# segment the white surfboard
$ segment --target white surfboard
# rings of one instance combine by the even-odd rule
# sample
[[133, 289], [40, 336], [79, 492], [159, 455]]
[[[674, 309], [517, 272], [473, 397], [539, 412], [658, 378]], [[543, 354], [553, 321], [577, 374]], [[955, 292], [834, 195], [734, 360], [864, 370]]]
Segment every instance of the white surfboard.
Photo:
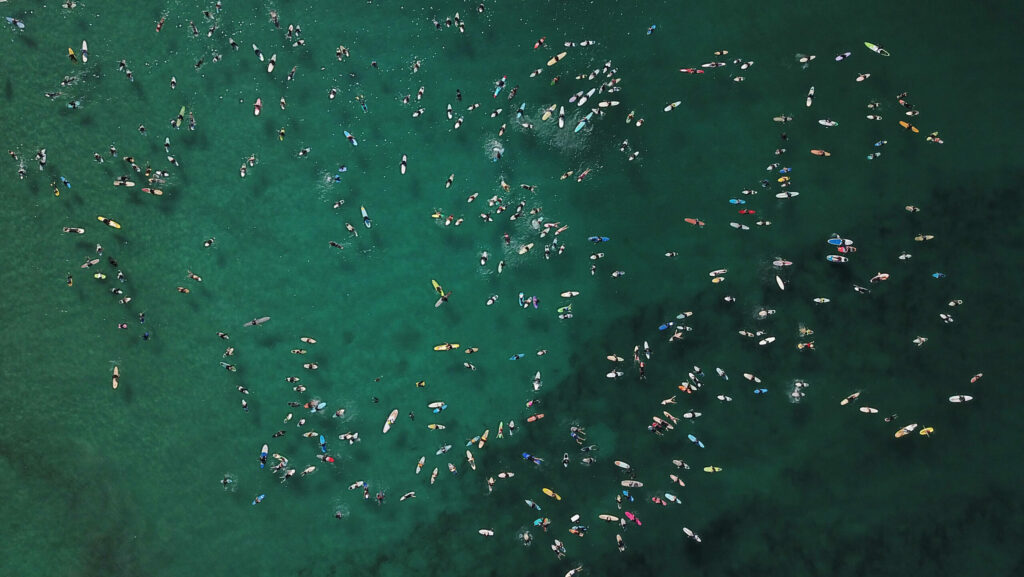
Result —
[[972, 396], [962, 395], [955, 395], [950, 397], [949, 396], [949, 401], [955, 403], [959, 403], [968, 402], [974, 399]]
[[396, 407], [389, 415], [383, 427], [383, 434], [389, 432], [392, 426], [396, 422], [399, 412]]

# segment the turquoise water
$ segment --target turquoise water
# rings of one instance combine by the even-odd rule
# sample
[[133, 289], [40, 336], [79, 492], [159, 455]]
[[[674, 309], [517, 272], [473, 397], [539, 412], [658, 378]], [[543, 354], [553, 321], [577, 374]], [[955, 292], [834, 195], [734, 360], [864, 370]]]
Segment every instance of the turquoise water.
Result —
[[[3, 29], [4, 142], [24, 163], [0, 161], [4, 297], [0, 402], [3, 575], [562, 574], [580, 564], [584, 575], [699, 571], [709, 575], [1020, 574], [1021, 518], [1016, 334], [1019, 148], [1018, 12], [1011, 5], [911, 7], [879, 2], [773, 9], [740, 1], [694, 6], [649, 2], [632, 11], [609, 3], [491, 3], [436, 6], [354, 3], [328, 10], [289, 3], [225, 6], [209, 39], [208, 4], [173, 2], [156, 7], [84, 1], [74, 10], [11, 1], [4, 14], [25, 19], [26, 30]], [[621, 81], [616, 106], [577, 135], [570, 130], [587, 111], [567, 99], [599, 82], [573, 79], [611, 61]], [[626, 507], [644, 522], [619, 529], [596, 519], [601, 512], [622, 516], [614, 500], [624, 477], [613, 460], [629, 462], [644, 485]], [[570, 228], [557, 237], [567, 250], [546, 260], [531, 215], [508, 221], [518, 202]], [[757, 184], [776, 160], [789, 167], [799, 198], [780, 201]], [[144, 178], [105, 150], [111, 145], [140, 165], [170, 171], [162, 198], [143, 194]], [[263, 443], [313, 475], [281, 482], [256, 459]], [[704, 414], [657, 438], [645, 428], [665, 408], [678, 417], [690, 409]], [[826, 262], [832, 232], [855, 240], [858, 250], [844, 266]], [[922, 134], [904, 133], [895, 95], [907, 90]], [[568, 433], [572, 424], [584, 426], [598, 462], [588, 467]], [[673, 342], [657, 326], [692, 310], [684, 340]], [[676, 389], [695, 363], [704, 369], [706, 386], [691, 396]], [[693, 77], [676, 70], [714, 60], [723, 48], [730, 66]], [[470, 471], [462, 444], [487, 429], [492, 432]], [[380, 507], [346, 488], [360, 479], [388, 495]], [[653, 350], [642, 382], [629, 352], [646, 339]], [[334, 464], [322, 463], [306, 429], [325, 434]], [[863, 415], [838, 401], [857, 390], [878, 415]], [[196, 117], [196, 131], [167, 127], [183, 104]], [[540, 116], [553, 102], [567, 107], [564, 131]], [[893, 276], [864, 296], [851, 291], [881, 270]], [[556, 318], [564, 290], [578, 290], [570, 320]], [[892, 437], [910, 422], [935, 428], [933, 436]], [[89, 63], [70, 63], [65, 50], [89, 40]], [[282, 37], [288, 23], [300, 23], [306, 46], [294, 47]], [[480, 348], [475, 355], [430, 350], [442, 341]], [[252, 43], [279, 59], [272, 75], [252, 54]], [[736, 333], [764, 330], [778, 339], [764, 348]], [[626, 358], [621, 380], [606, 379], [612, 352]], [[287, 406], [314, 398], [328, 402], [325, 415]], [[430, 23], [459, 11], [466, 33]], [[541, 298], [538, 310], [515, 307], [519, 291]], [[575, 512], [590, 529], [582, 539], [568, 533]], [[437, 309], [431, 278], [454, 294]], [[745, 198], [757, 216], [738, 215], [729, 198]], [[797, 379], [810, 384], [799, 404], [787, 397]], [[456, 131], [443, 112], [449, 102], [466, 122]], [[769, 393], [755, 396], [744, 372], [758, 375]], [[882, 102], [880, 123], [863, 118], [872, 99]], [[396, 406], [401, 418], [385, 437], [379, 427]], [[523, 101], [532, 130], [519, 127], [513, 112]], [[642, 154], [631, 163], [618, 147], [625, 138]], [[515, 436], [496, 439], [497, 424], [517, 422]], [[98, 243], [105, 249], [99, 266], [82, 270]], [[457, 228], [430, 217], [435, 211], [466, 220]], [[73, 184], [55, 197], [49, 184], [61, 175]], [[682, 505], [649, 502], [666, 491], [681, 497]], [[889, 141], [876, 161], [864, 159], [879, 138]], [[864, 39], [886, 46], [889, 59], [865, 50]], [[253, 153], [259, 161], [242, 180], [237, 169]], [[711, 285], [708, 271], [729, 268], [726, 282]], [[547, 534], [530, 526], [540, 514], [553, 520]], [[109, 184], [124, 173], [140, 184], [130, 189]], [[510, 208], [499, 215], [485, 201], [494, 194]], [[548, 548], [555, 537], [568, 548], [561, 561]], [[106, 258], [116, 258], [128, 281], [121, 285]], [[523, 548], [516, 535], [529, 527], [536, 543]], [[521, 460], [523, 450], [546, 459], [539, 468]], [[526, 423], [534, 397], [545, 419]], [[135, 74], [134, 84], [116, 69], [122, 57]], [[435, 417], [425, 405], [436, 399], [450, 407]], [[295, 375], [309, 389], [302, 395], [283, 379]], [[646, 120], [641, 128], [623, 123], [630, 110]], [[98, 214], [122, 223], [120, 231], [100, 226]], [[509, 83], [496, 100], [489, 95], [503, 74]], [[164, 136], [182, 168], [165, 162]], [[32, 158], [39, 147], [48, 150], [45, 171]], [[249, 412], [241, 411], [239, 385], [248, 387]], [[360, 225], [360, 205], [374, 218], [371, 230]], [[340, 43], [353, 55], [339, 64], [333, 52]], [[363, 439], [350, 447], [337, 436], [352, 431]], [[972, 404], [949, 404], [953, 394], [974, 395]], [[796, 263], [779, 271], [770, 262], [779, 255]], [[272, 319], [260, 328], [241, 325], [264, 314]], [[488, 492], [486, 478], [514, 471]], [[595, 40], [597, 46], [561, 48], [568, 41]], [[564, 49], [569, 55], [550, 69], [544, 62]], [[115, 364], [122, 375], [117, 391], [108, 384]], [[87, 228], [82, 236], [61, 234], [64, 225]], [[802, 103], [812, 84], [817, 96], [810, 111]], [[785, 128], [770, 120], [781, 113], [795, 117]], [[684, 525], [702, 535], [699, 544], [684, 538]], [[558, 176], [591, 168], [585, 181]], [[702, 230], [683, 223], [685, 216], [708, 222]], [[707, 444], [703, 451], [685, 440], [690, 432]], [[828, 159], [806, 154], [811, 147], [832, 151]], [[740, 73], [731, 58], [756, 61]], [[805, 69], [797, 53], [818, 55]], [[114, 286], [134, 300], [120, 306]], [[945, 145], [923, 140], [937, 129]], [[761, 306], [778, 313], [757, 321]]]

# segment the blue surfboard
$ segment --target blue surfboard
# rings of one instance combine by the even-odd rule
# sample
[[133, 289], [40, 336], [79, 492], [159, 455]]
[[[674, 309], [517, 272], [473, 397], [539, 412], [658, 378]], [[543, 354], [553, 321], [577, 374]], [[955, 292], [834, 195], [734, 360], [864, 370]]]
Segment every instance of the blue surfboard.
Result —
[[581, 120], [575, 128], [574, 131], [576, 133], [580, 132], [592, 118], [594, 113], [590, 112]]
[[529, 453], [523, 452], [522, 457], [526, 460], [533, 462], [535, 464], [539, 464], [543, 463], [543, 459], [533, 456]]

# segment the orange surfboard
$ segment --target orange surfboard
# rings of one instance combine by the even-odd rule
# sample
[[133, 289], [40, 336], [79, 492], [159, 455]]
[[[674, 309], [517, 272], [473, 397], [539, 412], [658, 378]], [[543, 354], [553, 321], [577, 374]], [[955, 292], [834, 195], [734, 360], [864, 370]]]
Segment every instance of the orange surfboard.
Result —
[[899, 121], [900, 126], [915, 133], [919, 133], [919, 129], [905, 121]]

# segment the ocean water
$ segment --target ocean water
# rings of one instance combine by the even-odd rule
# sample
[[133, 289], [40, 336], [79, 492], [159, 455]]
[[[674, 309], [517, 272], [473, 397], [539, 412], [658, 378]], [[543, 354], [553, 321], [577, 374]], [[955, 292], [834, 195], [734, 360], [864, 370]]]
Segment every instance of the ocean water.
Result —
[[[692, 573], [711, 575], [1014, 575], [1022, 573], [1018, 362], [1020, 145], [1019, 11], [1012, 3], [839, 4], [543, 2], [444, 3], [226, 3], [212, 21], [213, 4], [81, 2], [74, 9], [16, 1], [0, 7], [27, 27], [2, 29], [3, 141], [23, 161], [0, 160], [3, 385], [0, 389], [0, 573], [7, 575], [561, 575], [582, 564], [584, 575]], [[602, 80], [575, 80], [610, 61], [621, 90], [578, 106], [568, 99]], [[312, 475], [284, 481], [257, 463], [262, 444]], [[656, 437], [646, 427], [664, 410], [704, 414]], [[123, 157], [171, 173], [157, 198]], [[545, 260], [537, 227], [556, 222], [570, 227], [556, 238], [567, 248]], [[832, 232], [857, 242], [848, 264], [826, 263]], [[775, 200], [777, 171], [764, 171], [774, 161], [790, 168], [796, 199]], [[618, 510], [624, 474], [612, 461], [628, 461], [643, 486]], [[491, 437], [470, 471], [462, 445], [489, 428]], [[598, 100], [620, 100], [578, 134], [571, 129]], [[681, 341], [657, 327], [683, 311], [694, 311]], [[703, 368], [705, 387], [691, 395], [677, 389], [695, 364]], [[589, 467], [568, 431], [583, 426], [597, 462]], [[361, 479], [388, 496], [381, 506], [346, 487]], [[630, 352], [646, 340], [653, 350], [642, 381]], [[629, 510], [644, 524], [615, 527], [596, 518]], [[550, 104], [566, 106], [566, 129], [540, 118]], [[168, 126], [182, 105], [196, 118], [196, 130]], [[321, 463], [311, 430], [324, 434], [335, 463]], [[894, 440], [896, 430], [913, 422], [936, 432]], [[286, 405], [316, 398], [329, 403], [319, 415]], [[729, 63], [701, 76], [677, 72], [712, 60]], [[607, 379], [609, 353], [623, 356], [622, 379]], [[289, 23], [300, 24], [304, 46], [294, 47], [283, 36]], [[922, 114], [908, 119], [895, 98], [904, 91]], [[739, 331], [767, 331], [777, 342], [761, 347]], [[252, 43], [278, 60], [273, 74], [253, 55]], [[466, 32], [430, 23], [460, 13]], [[68, 61], [83, 39], [89, 42], [88, 63]], [[538, 309], [516, 307], [519, 292], [540, 297]], [[432, 278], [453, 295], [436, 309]], [[768, 393], [756, 396], [742, 373], [755, 373]], [[589, 530], [583, 538], [568, 533], [577, 512]], [[400, 419], [386, 436], [379, 429], [393, 407]], [[799, 403], [788, 396], [797, 380], [810, 384]], [[498, 423], [512, 419], [517, 432], [496, 439]], [[457, 131], [444, 114], [448, 103], [465, 122]], [[887, 47], [888, 59], [864, 49], [865, 39]], [[485, 201], [496, 194], [509, 209], [499, 215]], [[243, 180], [237, 169], [251, 154], [258, 159]], [[138, 182], [134, 189], [110, 185], [121, 174]], [[724, 268], [727, 281], [713, 285], [707, 272]], [[573, 318], [559, 321], [556, 309], [571, 302]], [[519, 458], [524, 450], [546, 460], [538, 467]], [[567, 547], [562, 561], [549, 548], [555, 538]], [[101, 264], [81, 269], [101, 243]], [[547, 533], [531, 526], [538, 516], [552, 519]], [[426, 405], [439, 399], [450, 407], [434, 416]], [[922, 130], [911, 135], [896, 124], [905, 118]], [[307, 392], [294, 392], [287, 376], [299, 376]], [[360, 205], [373, 217], [372, 229], [361, 226]], [[32, 158], [40, 147], [48, 152], [44, 170]], [[812, 109], [802, 104], [810, 85], [817, 90]], [[650, 502], [668, 491], [682, 504]], [[459, 351], [433, 352], [443, 342], [460, 343]], [[339, 43], [352, 52], [342, 63], [333, 54]], [[121, 230], [103, 227], [96, 216], [118, 220]], [[272, 319], [258, 328], [241, 325], [261, 315]], [[524, 101], [529, 130], [513, 114]], [[108, 385], [115, 365], [122, 375], [117, 391]], [[778, 270], [770, 262], [780, 255], [795, 264]], [[972, 394], [972, 403], [950, 404], [954, 394]], [[82, 236], [61, 233], [65, 225], [87, 228]], [[857, 390], [862, 396], [850, 407], [838, 402]], [[513, 471], [488, 491], [486, 478]], [[447, 227], [433, 213], [466, 220]], [[883, 120], [866, 120], [873, 99]], [[163, 138], [181, 167], [167, 163]], [[134, 300], [118, 305], [115, 286]], [[52, 194], [61, 175], [73, 185]], [[636, 161], [618, 149], [627, 138]], [[527, 214], [508, 220], [521, 200]], [[756, 62], [741, 72], [732, 58]], [[359, 431], [354, 446], [337, 437]], [[123, 58], [136, 81], [117, 70]], [[623, 122], [633, 110], [643, 127]], [[924, 141], [936, 129], [945, 144]], [[878, 271], [892, 279], [868, 285]], [[796, 55], [817, 55], [805, 68]]]

